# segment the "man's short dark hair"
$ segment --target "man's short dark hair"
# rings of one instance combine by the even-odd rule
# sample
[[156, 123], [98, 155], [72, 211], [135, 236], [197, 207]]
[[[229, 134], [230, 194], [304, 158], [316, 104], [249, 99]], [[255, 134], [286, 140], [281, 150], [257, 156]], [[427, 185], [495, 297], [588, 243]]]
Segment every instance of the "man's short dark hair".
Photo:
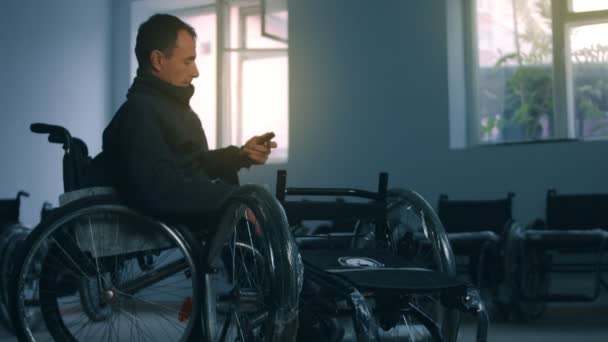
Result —
[[171, 57], [173, 51], [176, 45], [177, 38], [179, 30], [185, 30], [194, 38], [196, 38], [196, 33], [192, 27], [175, 16], [167, 14], [155, 14], [139, 26], [136, 42], [135, 51], [140, 69], [146, 70], [150, 68], [150, 53], [154, 50], [159, 50], [168, 57]]

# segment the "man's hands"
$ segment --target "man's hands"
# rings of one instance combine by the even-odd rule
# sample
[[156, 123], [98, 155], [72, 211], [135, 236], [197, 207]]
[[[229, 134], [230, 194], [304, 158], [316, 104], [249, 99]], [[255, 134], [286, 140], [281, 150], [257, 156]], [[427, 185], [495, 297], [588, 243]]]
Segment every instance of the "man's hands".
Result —
[[249, 139], [241, 148], [242, 152], [251, 160], [257, 164], [265, 164], [271, 152], [271, 148], [276, 148], [277, 146], [276, 142], [270, 140], [275, 134], [267, 133], [261, 136], [255, 136]]

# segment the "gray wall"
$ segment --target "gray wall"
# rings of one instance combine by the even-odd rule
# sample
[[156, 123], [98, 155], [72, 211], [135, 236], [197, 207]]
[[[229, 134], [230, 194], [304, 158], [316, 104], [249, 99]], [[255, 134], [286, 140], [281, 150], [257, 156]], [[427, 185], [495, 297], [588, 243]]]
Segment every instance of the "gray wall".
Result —
[[48, 1], [26, 0], [3, 0], [0, 6], [0, 58], [2, 90], [0, 94], [0, 153], [2, 164], [0, 171], [0, 198], [13, 197], [19, 189], [31, 192], [31, 197], [22, 202], [21, 220], [30, 225], [35, 224], [39, 221], [39, 210], [44, 200], [57, 204], [57, 197], [62, 191], [61, 165], [62, 149], [57, 145], [50, 145], [43, 136], [31, 134], [28, 126], [33, 122], [43, 122], [64, 125], [75, 135], [84, 139], [88, 144], [92, 153], [97, 153], [101, 148], [101, 131], [106, 124], [109, 110], [110, 70], [110, 35], [111, 21], [109, 0], [60, 0]]
[[[551, 186], [562, 192], [608, 192], [608, 183], [604, 178], [608, 171], [608, 162], [604, 157], [608, 142], [572, 142], [483, 147], [460, 150], [449, 150], [446, 27], [446, 0], [290, 0], [290, 7], [290, 160], [288, 166], [288, 185], [309, 185], [358, 186], [375, 190], [378, 171], [390, 172], [389, 185], [416, 189], [435, 206], [440, 193], [444, 192], [454, 199], [504, 197], [509, 190], [515, 192], [514, 217], [525, 223], [543, 215], [545, 192]], [[245, 179], [258, 180], [272, 184], [275, 180], [272, 171], [255, 170], [244, 175]]]

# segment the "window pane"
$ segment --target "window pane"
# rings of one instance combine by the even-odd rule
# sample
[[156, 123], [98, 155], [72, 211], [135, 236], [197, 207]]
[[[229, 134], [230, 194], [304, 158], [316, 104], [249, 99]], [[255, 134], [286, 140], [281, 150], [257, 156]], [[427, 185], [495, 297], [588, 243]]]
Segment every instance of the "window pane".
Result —
[[244, 60], [243, 65], [242, 116], [241, 137], [245, 140], [255, 135], [260, 135], [266, 132], [272, 131], [276, 134], [275, 140], [279, 146], [271, 156], [273, 161], [286, 161], [289, 140], [288, 131], [288, 76], [287, 55], [279, 57], [251, 59]]
[[534, 140], [548, 138], [552, 135], [552, 80], [553, 76], [552, 61], [551, 0], [495, 0], [493, 1], [477, 1], [476, 9], [478, 70], [477, 75], [478, 110], [481, 142], [505, 142]]
[[265, 5], [265, 13], [263, 13], [265, 20], [265, 28], [266, 34], [269, 34], [285, 41], [288, 41], [288, 21], [287, 0], [263, 0]]
[[570, 44], [571, 48], [570, 57], [572, 64], [573, 91], [576, 120], [576, 131], [578, 137], [608, 137], [608, 23], [577, 27], [570, 29]]
[[600, 10], [608, 10], [608, 1], [602, 0], [571, 0], [572, 8], [572, 12], [582, 12]]
[[193, 84], [195, 88], [195, 93], [191, 100], [191, 107], [198, 115], [203, 125], [210, 149], [216, 148], [217, 142], [217, 136], [216, 119], [217, 115], [216, 106], [216, 18], [215, 14], [202, 14], [204, 15], [182, 16], [182, 19], [194, 28], [197, 35], [197, 55], [196, 62], [199, 72], [199, 77], [193, 80]]
[[246, 23], [246, 48], [286, 48], [287, 45], [276, 40], [272, 39], [262, 36], [261, 31], [261, 17], [258, 15], [247, 16]]

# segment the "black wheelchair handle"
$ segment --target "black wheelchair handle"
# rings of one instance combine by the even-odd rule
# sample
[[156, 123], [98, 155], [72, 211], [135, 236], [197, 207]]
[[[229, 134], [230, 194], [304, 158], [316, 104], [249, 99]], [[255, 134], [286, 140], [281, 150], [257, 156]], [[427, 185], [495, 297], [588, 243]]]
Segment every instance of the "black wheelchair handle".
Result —
[[28, 192], [21, 190], [20, 190], [17, 195], [16, 197], [18, 201], [19, 200], [22, 198], [20, 197], [30, 197], [30, 194]]
[[55, 132], [59, 132], [63, 130], [65, 130], [65, 128], [56, 125], [52, 125], [41, 123], [32, 123], [30, 126], [30, 130], [35, 133], [44, 134], [51, 134]]
[[71, 144], [71, 136], [68, 130], [62, 126], [45, 124], [43, 123], [34, 123], [30, 125], [30, 130], [35, 133], [40, 134], [49, 134], [48, 141], [54, 143], [63, 144], [65, 148], [69, 149]]

